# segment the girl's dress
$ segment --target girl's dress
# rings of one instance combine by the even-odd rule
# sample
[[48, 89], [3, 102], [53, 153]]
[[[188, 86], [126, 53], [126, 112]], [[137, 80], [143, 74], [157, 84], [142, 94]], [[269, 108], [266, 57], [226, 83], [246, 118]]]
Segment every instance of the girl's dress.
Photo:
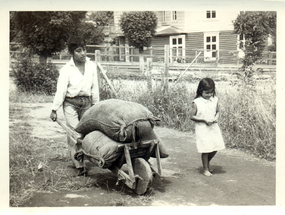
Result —
[[[209, 153], [215, 151], [221, 150], [225, 148], [225, 146], [221, 132], [218, 123], [213, 123], [212, 125], [208, 126], [206, 123], [202, 122], [196, 122], [195, 125], [195, 129], [196, 141], [197, 149], [199, 153]], [[197, 117], [199, 117], [210, 120], [213, 119], [216, 113], [216, 110], [218, 102], [218, 98], [216, 97], [212, 97], [208, 100], [205, 99], [201, 96], [192, 101], [196, 104], [197, 108], [197, 114], [196, 112]]]

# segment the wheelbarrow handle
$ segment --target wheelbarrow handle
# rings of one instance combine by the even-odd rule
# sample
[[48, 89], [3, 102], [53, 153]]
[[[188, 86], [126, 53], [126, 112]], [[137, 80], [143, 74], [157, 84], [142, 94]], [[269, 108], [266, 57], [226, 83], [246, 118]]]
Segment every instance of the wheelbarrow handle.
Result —
[[67, 134], [72, 140], [73, 142], [74, 140], [75, 144], [80, 143], [82, 142], [80, 138], [82, 138], [82, 135], [69, 127], [64, 123], [58, 119], [56, 119], [56, 122], [65, 130]]

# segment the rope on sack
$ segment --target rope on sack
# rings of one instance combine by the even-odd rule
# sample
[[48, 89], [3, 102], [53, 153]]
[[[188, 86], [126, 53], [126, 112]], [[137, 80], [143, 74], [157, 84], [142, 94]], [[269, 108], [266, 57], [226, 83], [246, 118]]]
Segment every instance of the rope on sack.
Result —
[[134, 143], [136, 142], [138, 138], [137, 136], [139, 127], [138, 126], [138, 122], [149, 121], [153, 129], [154, 125], [158, 125], [158, 123], [160, 120], [160, 119], [154, 116], [150, 116], [146, 118], [141, 118], [134, 120], [129, 123], [124, 125], [125, 126], [121, 126], [120, 131], [120, 137], [124, 137], [120, 140], [124, 142], [127, 137], [126, 136], [126, 131], [125, 131], [127, 127], [132, 126], [132, 132], [131, 130], [132, 138], [132, 143]]
[[105, 162], [104, 158], [103, 158], [100, 156], [94, 155], [87, 153], [82, 149], [79, 150], [79, 151], [75, 153], [74, 158], [77, 160], [82, 162], [83, 160], [83, 156], [85, 155], [94, 159], [97, 161], [98, 161], [98, 167], [102, 168], [105, 164]]
[[150, 121], [150, 122], [152, 126], [152, 127], [157, 126], [158, 126], [160, 121], [161, 121], [158, 117], [152, 116], [147, 119]]
[[123, 126], [121, 126], [120, 129], [119, 133], [119, 137], [118, 137], [120, 142], [124, 142], [125, 141], [127, 137], [126, 136], [125, 128], [128, 126], [125, 125]]

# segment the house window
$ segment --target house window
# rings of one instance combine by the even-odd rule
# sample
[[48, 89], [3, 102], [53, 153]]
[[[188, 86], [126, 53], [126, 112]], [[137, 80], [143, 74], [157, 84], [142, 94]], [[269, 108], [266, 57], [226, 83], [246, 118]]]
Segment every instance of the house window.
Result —
[[245, 35], [244, 34], [240, 34], [238, 35], [237, 36], [237, 50], [243, 49], [245, 46]]
[[216, 18], [216, 11], [212, 11], [208, 10], [210, 11], [206, 11], [206, 17], [207, 19]]
[[172, 21], [176, 21], [177, 19], [177, 11], [172, 11]]
[[177, 36], [170, 36], [170, 48], [171, 64], [174, 60], [174, 62], [180, 62], [184, 61], [185, 57], [185, 35], [181, 35]]
[[205, 46], [204, 59], [206, 61], [215, 61], [218, 56], [219, 38], [219, 33], [205, 33], [204, 36], [204, 48]]
[[216, 36], [207, 36], [206, 39], [206, 52], [210, 53], [212, 53], [207, 56], [216, 57]]

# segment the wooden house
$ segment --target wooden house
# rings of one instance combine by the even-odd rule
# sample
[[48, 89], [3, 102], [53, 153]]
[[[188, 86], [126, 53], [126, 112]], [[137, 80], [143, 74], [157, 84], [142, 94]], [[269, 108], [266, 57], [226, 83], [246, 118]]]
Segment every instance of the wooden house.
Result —
[[[218, 61], [227, 64], [236, 63], [237, 58], [232, 56], [237, 54], [240, 48], [239, 43], [243, 42], [243, 38], [233, 33], [234, 28], [233, 23], [240, 11], [226, 10], [212, 10], [206, 7], [205, 10], [181, 11], [155, 11], [158, 19], [158, 25], [156, 31], [156, 36], [152, 38], [152, 42], [151, 44], [153, 48], [152, 54], [155, 56], [163, 56], [164, 51], [163, 47], [168, 44], [170, 48], [170, 62], [191, 62], [199, 52], [201, 52], [200, 61], [212, 63]], [[119, 21], [122, 11], [114, 11], [114, 22], [117, 41], [117, 45], [124, 45], [126, 42], [119, 26]]]

